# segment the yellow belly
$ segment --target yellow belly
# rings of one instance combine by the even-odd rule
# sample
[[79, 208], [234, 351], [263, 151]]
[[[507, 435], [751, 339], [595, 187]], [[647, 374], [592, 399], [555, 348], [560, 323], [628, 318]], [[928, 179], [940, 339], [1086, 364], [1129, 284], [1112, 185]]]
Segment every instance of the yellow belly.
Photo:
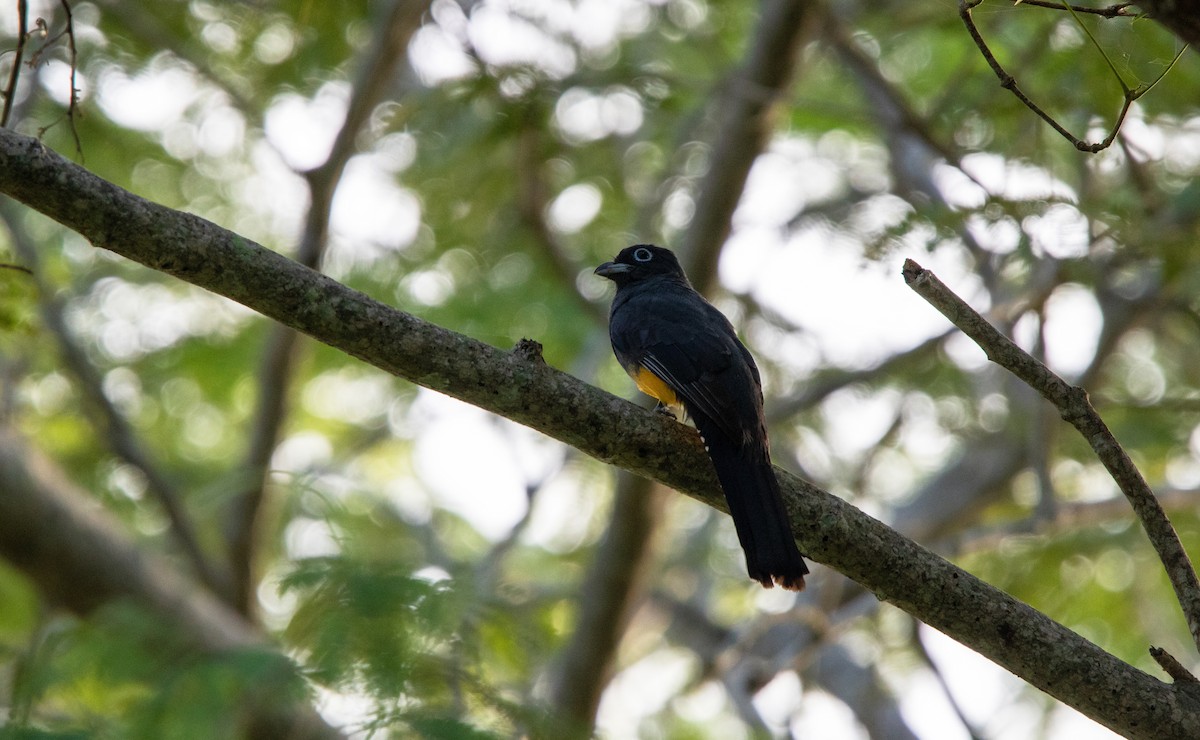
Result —
[[653, 397], [665, 405], [678, 408], [681, 404], [675, 392], [660, 378], [644, 368], [638, 366], [630, 375], [634, 380], [639, 390]]

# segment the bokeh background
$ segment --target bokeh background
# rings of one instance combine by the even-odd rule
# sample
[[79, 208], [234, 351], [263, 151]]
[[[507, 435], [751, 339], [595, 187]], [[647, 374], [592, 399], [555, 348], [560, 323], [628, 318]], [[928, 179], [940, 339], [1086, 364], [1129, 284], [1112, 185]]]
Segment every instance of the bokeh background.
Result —
[[[986, 1], [972, 14], [990, 51], [1037, 105], [1081, 139], [1104, 140], [1130, 91], [1162, 79], [1130, 106], [1111, 147], [1083, 154], [1001, 86], [951, 3], [748, 3], [695, 0], [502, 0], [407, 2], [41, 0], [28, 3], [30, 32], [8, 123], [140, 196], [205, 217], [419, 317], [501, 347], [536, 338], [549, 363], [625, 397], [637, 395], [608, 350], [605, 319], [611, 287], [591, 270], [631, 242], [676, 247], [696, 284], [737, 324], [763, 372], [775, 459], [1151, 673], [1150, 643], [1196, 664], [1187, 629], [1157, 560], [1113, 483], [1083, 441], [1034, 393], [997, 368], [902, 283], [899, 264], [914, 257], [1051, 367], [1084, 388], [1166, 505], [1188, 548], [1200, 547], [1200, 253], [1197, 249], [1200, 62], [1156, 21]], [[1107, 738], [1112, 734], [819, 565], [803, 596], [764, 590], [747, 579], [729, 518], [463, 403], [421, 389], [287, 331], [240, 306], [114, 256], [9, 200], [0, 201], [0, 420], [6, 440], [57, 470], [63, 491], [116, 518], [144, 555], [261, 626], [299, 669], [287, 682], [331, 725], [352, 737], [748, 737], [766, 733], [826, 738]], [[62, 605], [46, 598], [36, 576], [0, 560], [0, 718], [23, 737], [222, 737], [248, 732], [242, 698], [278, 678], [260, 655], [199, 653], [134, 600]], [[0, 70], [6, 80], [15, 60], [20, 3], [0, 1]]]

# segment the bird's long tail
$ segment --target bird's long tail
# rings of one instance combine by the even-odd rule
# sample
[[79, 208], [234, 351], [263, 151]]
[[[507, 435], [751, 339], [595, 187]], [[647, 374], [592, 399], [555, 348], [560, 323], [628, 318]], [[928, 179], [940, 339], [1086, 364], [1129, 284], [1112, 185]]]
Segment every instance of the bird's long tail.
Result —
[[777, 480], [766, 452], [738, 446], [716, 430], [701, 430], [711, 459], [725, 495], [745, 557], [749, 576], [767, 587], [777, 584], [786, 589], [798, 591], [805, 587], [804, 575], [809, 572], [793, 538]]

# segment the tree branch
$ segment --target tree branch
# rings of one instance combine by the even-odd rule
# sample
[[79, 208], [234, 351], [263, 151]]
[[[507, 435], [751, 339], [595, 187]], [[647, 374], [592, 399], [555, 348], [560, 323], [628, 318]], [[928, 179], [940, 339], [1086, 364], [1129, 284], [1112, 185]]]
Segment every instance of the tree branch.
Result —
[[[1091, 143], [1077, 137], [1070, 132], [1052, 116], [1041, 108], [1021, 90], [1013, 76], [1004, 70], [983, 38], [972, 17], [973, 10], [982, 4], [983, 0], [959, 0], [959, 15], [973, 41], [999, 80], [1002, 87], [1009, 90], [1023, 104], [1065, 138], [1080, 152], [1096, 153], [1110, 146], [1116, 138], [1133, 103], [1157, 84], [1174, 65], [1186, 49], [1182, 49], [1153, 83], [1130, 88], [1110, 60], [1109, 65], [1123, 92], [1123, 102], [1108, 133], [1102, 141]], [[1074, 6], [1059, 5], [1073, 15], [1076, 11]], [[1115, 17], [1120, 14], [1098, 13], [1102, 17]], [[1172, 4], [1163, 2], [1161, 10]], [[1090, 33], [1084, 28], [1084, 33], [1090, 37]], [[1193, 28], [1198, 24], [1191, 19]]]
[[311, 203], [301, 243], [295, 259], [315, 269], [327, 238], [332, 200], [346, 165], [357, 149], [356, 139], [395, 79], [395, 69], [407, 50], [409, 39], [420, 26], [422, 18], [429, 8], [430, 1], [395, 0], [375, 36], [373, 45], [363, 59], [353, 86], [345, 118], [326, 159], [320, 166], [303, 173], [310, 189]]
[[679, 246], [687, 271], [698, 291], [708, 293], [714, 284], [719, 253], [731, 230], [732, 215], [744, 190], [746, 181], [754, 161], [765, 148], [775, 126], [778, 103], [793, 79], [803, 41], [810, 37], [820, 18], [812, 3], [795, 0], [765, 0], [762, 4], [758, 25], [741, 69], [727, 81], [725, 94], [719, 97], [715, 110], [719, 118], [713, 137], [709, 168], [700, 184], [694, 215]]
[[1200, 45], [1200, 0], [1143, 0], [1136, 4], [1149, 16], [1169, 29], [1185, 43], [1195, 47]]
[[622, 473], [619, 477], [610, 523], [589, 566], [580, 589], [579, 616], [570, 641], [558, 657], [550, 700], [555, 710], [577, 727], [590, 729], [593, 725], [603, 690], [611, 677], [613, 657], [645, 589], [649, 573], [653, 535], [666, 499], [650, 479]]
[[1084, 389], [1069, 384], [998, 331], [931, 273], [910, 259], [905, 262], [903, 270], [904, 279], [912, 289], [937, 309], [980, 346], [991, 361], [1007, 369], [1056, 406], [1063, 418], [1081, 433], [1132, 505], [1163, 564], [1177, 596], [1195, 643], [1200, 649], [1200, 581], [1169, 519], [1141, 474], [1092, 406]]
[[[201, 218], [146, 201], [76, 166], [31, 138], [0, 129], [0, 190], [87, 237], [93, 244], [232, 299], [386, 371], [524, 424], [601, 460], [657, 481], [724, 511], [723, 495], [694, 431], [550, 368], [398, 311]], [[1200, 697], [1179, 685], [1167, 684], [1119, 660], [1071, 630], [914, 543], [844, 501], [777, 468], [790, 519], [804, 551], [887, 600], [1117, 732], [1136, 738], [1191, 738], [1200, 736]]]
[[1149, 650], [1150, 654], [1154, 659], [1173, 680], [1178, 683], [1193, 684], [1198, 683], [1197, 678], [1189, 671], [1175, 658], [1168, 653], [1162, 648], [1151, 646]]
[[[271, 328], [259, 365], [257, 393], [258, 403], [251, 428], [250, 442], [244, 463], [248, 487], [237, 495], [232, 503], [227, 536], [234, 579], [235, 604], [241, 613], [252, 613], [255, 596], [255, 571], [256, 547], [261, 529], [259, 520], [269, 481], [269, 465], [287, 415], [287, 399], [300, 351], [299, 337], [289, 327], [277, 325]], [[318, 268], [327, 245], [333, 198], [346, 166], [356, 149], [357, 137], [394, 79], [394, 71], [429, 6], [429, 1], [395, 0], [361, 65], [353, 87], [345, 118], [324, 164], [303, 173], [310, 192], [310, 204], [296, 256], [297, 261], [313, 269]]]
[[0, 91], [0, 98], [3, 98], [3, 106], [0, 110], [0, 129], [7, 126], [15, 102], [17, 86], [24, 55], [24, 48], [28, 33], [27, 27], [28, 17], [28, 0], [18, 0], [17, 7], [18, 27], [16, 45], [7, 83], [3, 91]]

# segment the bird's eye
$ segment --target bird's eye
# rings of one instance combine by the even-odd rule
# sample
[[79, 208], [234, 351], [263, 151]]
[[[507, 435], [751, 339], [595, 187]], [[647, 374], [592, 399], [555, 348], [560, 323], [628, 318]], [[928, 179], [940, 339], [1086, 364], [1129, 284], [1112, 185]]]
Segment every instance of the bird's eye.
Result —
[[648, 249], [644, 247], [636, 249], [633, 253], [633, 258], [638, 262], [648, 262], [652, 260], [653, 256], [652, 252]]

